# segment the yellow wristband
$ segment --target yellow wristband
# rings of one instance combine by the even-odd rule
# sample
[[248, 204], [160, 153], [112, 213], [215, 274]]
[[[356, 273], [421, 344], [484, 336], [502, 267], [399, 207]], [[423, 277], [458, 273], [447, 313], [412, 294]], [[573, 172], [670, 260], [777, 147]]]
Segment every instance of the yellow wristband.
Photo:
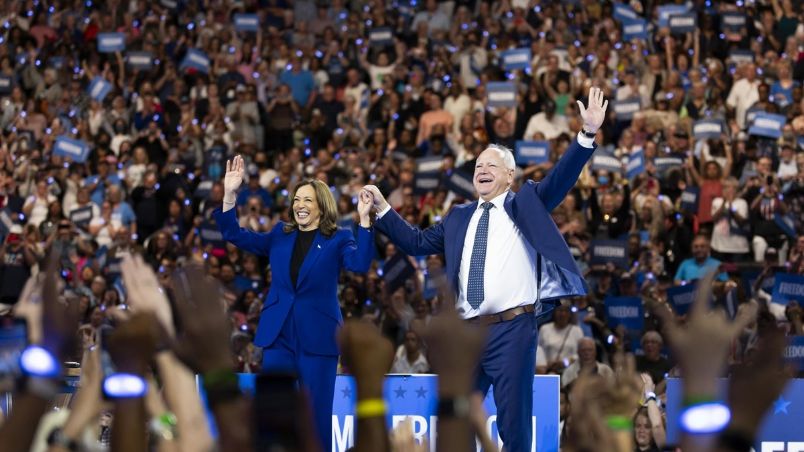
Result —
[[357, 403], [356, 410], [356, 415], [359, 420], [361, 418], [378, 417], [384, 416], [387, 412], [387, 403], [382, 399], [369, 399], [365, 400], [362, 400]]

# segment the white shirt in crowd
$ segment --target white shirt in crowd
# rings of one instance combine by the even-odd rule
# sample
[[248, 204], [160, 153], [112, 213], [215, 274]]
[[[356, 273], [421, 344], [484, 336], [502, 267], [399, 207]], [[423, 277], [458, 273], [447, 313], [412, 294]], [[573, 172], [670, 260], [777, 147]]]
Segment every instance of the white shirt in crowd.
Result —
[[551, 363], [559, 360], [566, 359], [572, 362], [577, 361], [577, 348], [579, 340], [585, 337], [582, 330], [578, 325], [570, 324], [561, 329], [557, 329], [554, 322], [549, 322], [541, 327], [539, 334], [537, 351], [536, 366], [547, 366]]
[[537, 132], [541, 132], [544, 136], [546, 140], [551, 140], [556, 138], [563, 133], [571, 134], [566, 116], [555, 114], [551, 121], [543, 111], [532, 116], [529, 120], [524, 135], [524, 139], [529, 140], [533, 139], [533, 135]]
[[[581, 369], [580, 361], [576, 361], [569, 366], [569, 367], [565, 369], [561, 376], [561, 387], [563, 388], [569, 385], [579, 377]], [[596, 375], [600, 376], [607, 380], [611, 380], [615, 377], [613, 369], [605, 363], [596, 362]]]
[[[736, 254], [749, 252], [749, 243], [747, 237], [744, 235], [733, 233], [728, 217], [722, 217], [714, 226], [711, 241], [711, 248], [717, 252], [726, 253], [734, 253]], [[741, 198], [737, 198], [726, 208], [731, 208], [744, 219], [748, 219], [748, 206], [746, 201]], [[713, 215], [718, 211], [724, 202], [724, 198], [718, 197], [713, 200], [711, 210]], [[737, 226], [733, 219], [732, 226]]]
[[755, 79], [752, 83], [744, 78], [734, 83], [726, 101], [728, 106], [736, 109], [735, 116], [737, 123], [741, 129], [745, 129], [746, 125], [746, 111], [755, 103], [759, 100], [758, 88], [760, 81]]
[[400, 345], [397, 349], [390, 373], [413, 374], [427, 373], [430, 367], [423, 352], [420, 352], [418, 357], [415, 361], [411, 362], [408, 361], [404, 345]]

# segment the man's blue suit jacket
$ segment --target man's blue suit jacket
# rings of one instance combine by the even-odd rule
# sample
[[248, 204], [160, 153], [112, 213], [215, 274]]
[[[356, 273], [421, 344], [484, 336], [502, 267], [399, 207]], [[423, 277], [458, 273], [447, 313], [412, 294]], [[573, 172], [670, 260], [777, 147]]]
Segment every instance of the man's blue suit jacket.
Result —
[[342, 320], [337, 294], [338, 279], [341, 269], [362, 273], [368, 272], [373, 256], [373, 230], [358, 227], [357, 243], [351, 230], [338, 229], [330, 238], [317, 233], [299, 271], [296, 287], [292, 285], [290, 274], [290, 263], [297, 232], [284, 233], [282, 229], [285, 223], [280, 222], [268, 233], [258, 233], [239, 227], [234, 208], [222, 213], [219, 208], [215, 213], [216, 222], [225, 239], [241, 249], [255, 254], [270, 257], [272, 276], [270, 289], [265, 299], [254, 343], [258, 346], [265, 347], [273, 345], [292, 307], [296, 329], [305, 352], [323, 355], [337, 355], [336, 331]]
[[[541, 269], [541, 278], [534, 274], [541, 288], [539, 299], [557, 301], [558, 298], [586, 294], [586, 288], [582, 275], [573, 258], [566, 243], [549, 213], [561, 203], [578, 178], [584, 166], [595, 150], [581, 146], [576, 140], [571, 144], [557, 164], [541, 182], [528, 181], [516, 194], [510, 190], [504, 203], [505, 211], [520, 230], [527, 241], [538, 253], [541, 262], [536, 265]], [[452, 283], [452, 287], [457, 295], [459, 287], [459, 273], [465, 237], [470, 220], [477, 207], [477, 201], [471, 203], [453, 207], [443, 221], [422, 231], [408, 224], [399, 214], [392, 210], [385, 214], [376, 224], [377, 229], [386, 234], [397, 247], [407, 254], [415, 256], [444, 253], [446, 263], [446, 275]], [[533, 294], [536, 302], [538, 294]]]

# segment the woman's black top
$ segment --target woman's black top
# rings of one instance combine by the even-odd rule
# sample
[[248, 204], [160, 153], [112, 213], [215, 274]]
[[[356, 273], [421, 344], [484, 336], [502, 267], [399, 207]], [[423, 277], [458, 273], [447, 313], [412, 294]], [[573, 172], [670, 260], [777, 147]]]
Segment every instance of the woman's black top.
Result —
[[290, 264], [290, 275], [293, 286], [296, 287], [298, 277], [300, 268], [309, 250], [318, 231], [317, 229], [309, 231], [298, 231], [294, 246]]

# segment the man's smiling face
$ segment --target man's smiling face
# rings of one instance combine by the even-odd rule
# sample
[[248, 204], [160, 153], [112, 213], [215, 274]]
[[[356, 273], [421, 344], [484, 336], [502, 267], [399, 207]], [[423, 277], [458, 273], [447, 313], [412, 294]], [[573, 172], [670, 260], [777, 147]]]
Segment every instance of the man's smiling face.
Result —
[[478, 195], [485, 201], [489, 201], [507, 190], [513, 182], [514, 172], [513, 168], [507, 168], [503, 157], [503, 150], [488, 148], [480, 154], [476, 161], [473, 183]]

